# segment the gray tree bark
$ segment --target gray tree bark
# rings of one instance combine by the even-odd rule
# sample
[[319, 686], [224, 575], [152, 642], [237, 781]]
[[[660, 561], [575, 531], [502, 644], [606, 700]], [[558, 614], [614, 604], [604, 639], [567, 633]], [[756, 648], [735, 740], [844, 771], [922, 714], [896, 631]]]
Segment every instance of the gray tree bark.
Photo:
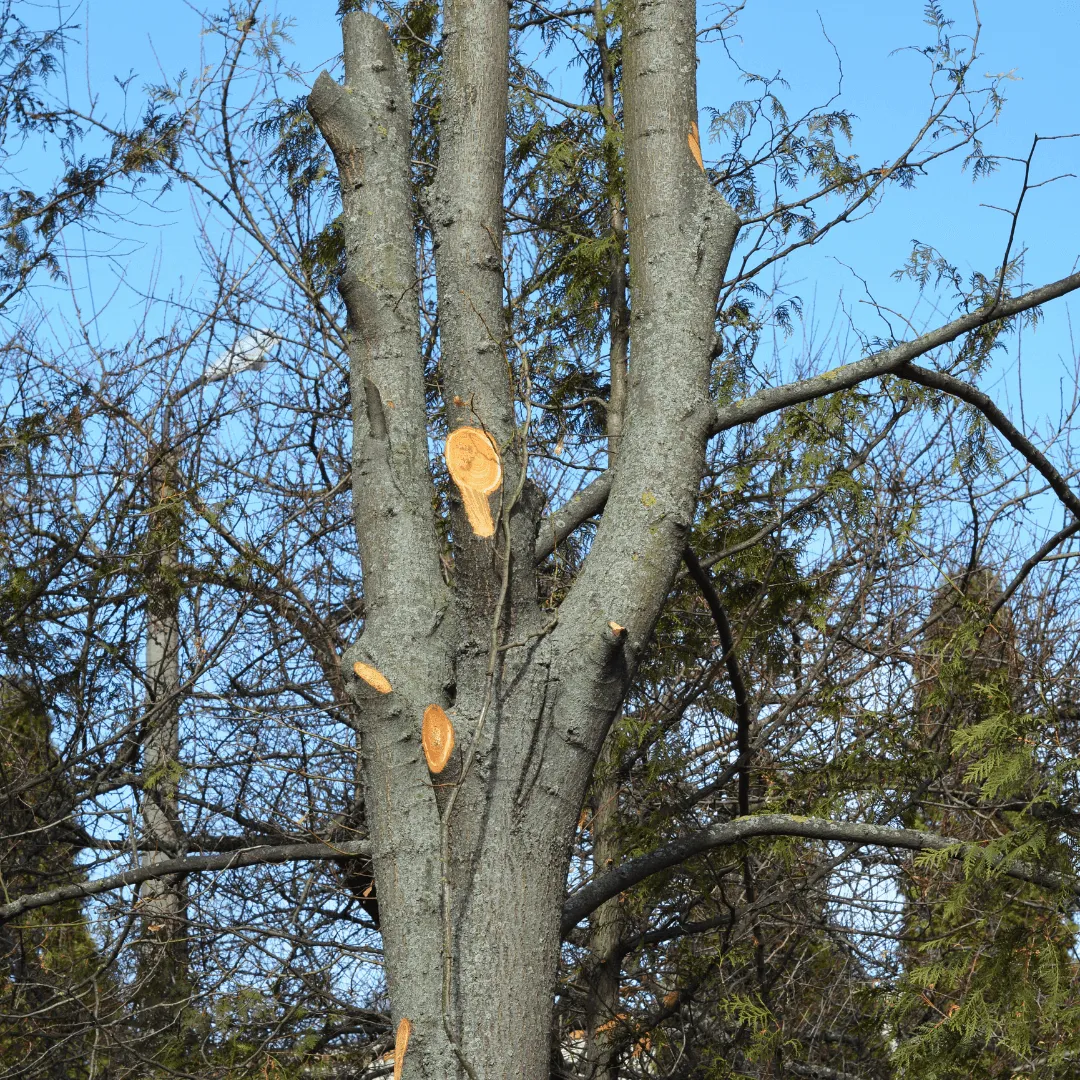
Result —
[[[370, 15], [352, 14], [344, 19], [345, 87], [320, 75], [308, 105], [339, 164], [348, 270], [341, 289], [349, 315], [354, 427], [354, 506], [364, 577], [366, 621], [363, 637], [343, 657], [381, 672], [391, 689], [355, 677], [348, 688], [359, 705], [365, 795], [394, 1023], [411, 1021], [404, 1077], [546, 1078], [563, 895], [570, 843], [594, 765], [682, 557], [713, 417], [708, 382], [718, 289], [737, 232], [737, 219], [700, 171], [687, 140], [696, 117], [694, 4], [689, 0], [629, 4], [625, 37], [626, 156], [632, 300], [631, 349], [619, 458], [603, 521], [578, 581], [553, 625], [538, 607], [535, 568], [540, 503], [527, 481], [523, 434], [514, 423], [522, 389], [510, 375], [503, 311], [502, 223], [509, 11], [501, 0], [449, 0], [445, 8], [439, 171], [433, 194], [442, 373], [450, 427], [481, 427], [499, 447], [504, 480], [490, 500], [497, 531], [490, 540], [474, 536], [460, 505], [453, 506], [454, 580], [447, 588], [439, 572], [419, 342], [417, 273], [409, 181], [411, 118], [409, 84], [384, 26]], [[420, 744], [422, 713], [432, 703], [448, 711], [458, 747], [443, 773], [430, 775]]]
[[[162, 444], [151, 448], [150, 486], [145, 579], [147, 610], [145, 669], [147, 696], [142, 735], [142, 794], [143, 866], [154, 867], [182, 853], [178, 803], [180, 734], [180, 628], [179, 549], [183, 518], [177, 490], [177, 457], [170, 447], [169, 412], [166, 408]], [[139, 889], [145, 945], [140, 962], [141, 996], [148, 1006], [174, 1007], [178, 1013], [190, 991], [186, 885], [184, 877], [167, 875], [145, 879]], [[166, 1018], [153, 1014], [148, 1017], [148, 1026], [158, 1027]]]

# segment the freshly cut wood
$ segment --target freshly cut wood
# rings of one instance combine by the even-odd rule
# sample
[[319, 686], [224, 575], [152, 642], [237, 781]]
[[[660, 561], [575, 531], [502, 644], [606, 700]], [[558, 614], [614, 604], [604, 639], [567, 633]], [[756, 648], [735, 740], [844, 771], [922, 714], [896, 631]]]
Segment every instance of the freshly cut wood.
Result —
[[406, 1018], [402, 1018], [398, 1025], [396, 1033], [394, 1055], [394, 1065], [393, 1076], [394, 1080], [400, 1080], [402, 1073], [404, 1059], [411, 1030], [411, 1022]]
[[386, 677], [373, 666], [357, 661], [353, 666], [354, 673], [361, 679], [381, 693], [387, 694], [392, 691], [392, 686]]
[[489, 502], [489, 495], [498, 489], [502, 480], [501, 460], [496, 443], [488, 433], [473, 427], [461, 427], [450, 433], [446, 441], [445, 456], [451, 478], [460, 491], [467, 516], [474, 533], [479, 537], [491, 537], [495, 532]]
[[452, 723], [442, 708], [435, 703], [425, 709], [422, 727], [422, 745], [429, 770], [434, 774], [442, 773], [454, 749], [455, 741]]
[[696, 122], [692, 122], [688, 136], [688, 144], [691, 152], [698, 166], [704, 171], [704, 166], [701, 152], [698, 126]]

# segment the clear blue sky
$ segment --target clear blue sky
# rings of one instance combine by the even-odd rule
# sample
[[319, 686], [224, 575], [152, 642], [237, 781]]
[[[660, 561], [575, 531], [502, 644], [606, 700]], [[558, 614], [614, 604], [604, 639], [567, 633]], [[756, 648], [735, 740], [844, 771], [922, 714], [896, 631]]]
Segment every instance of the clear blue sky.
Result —
[[[927, 102], [925, 65], [917, 55], [895, 50], [930, 40], [920, 0], [869, 3], [864, 0], [749, 0], [732, 42], [732, 54], [742, 67], [763, 74], [781, 74], [791, 86], [785, 93], [791, 111], [829, 98], [838, 84], [837, 52], [843, 66], [842, 94], [836, 104], [857, 114], [856, 147], [868, 162], [885, 161], [924, 114]], [[1003, 248], [1009, 220], [980, 203], [1013, 206], [1020, 185], [1019, 167], [1005, 167], [998, 177], [973, 185], [956, 160], [945, 161], [913, 192], [894, 191], [873, 217], [840, 231], [819, 248], [798, 258], [785, 270], [785, 286], [801, 295], [826, 325], [841, 298], [867, 331], [883, 330], [860, 303], [864, 289], [840, 263], [856, 268], [879, 300], [919, 319], [934, 318], [925, 305], [916, 310], [910, 287], [893, 284], [888, 274], [906, 259], [912, 238], [933, 243], [963, 270], [994, 270]], [[1004, 88], [1009, 101], [1001, 120], [986, 136], [986, 149], [995, 153], [1025, 156], [1033, 136], [1080, 132], [1080, 110], [1075, 58], [1080, 50], [1080, 0], [1032, 0], [1021, 8], [1014, 0], [984, 0], [979, 6], [983, 27], [978, 72], [1012, 72]], [[146, 82], [199, 69], [203, 42], [199, 11], [182, 0], [84, 0], [77, 6], [60, 1], [82, 27], [68, 60], [67, 85], [73, 103], [85, 102], [89, 87], [115, 116], [121, 99], [113, 78], [133, 74], [132, 101]], [[1020, 224], [1017, 246], [1028, 247], [1027, 280], [1036, 283], [1071, 273], [1080, 257], [1080, 180], [1065, 180], [1030, 193]], [[1057, 415], [1057, 384], [1072, 368], [1067, 305], [1060, 304], [1043, 329], [1023, 347], [1026, 414]], [[334, 0], [264, 0], [259, 12], [292, 19], [292, 56], [311, 81], [322, 67], [332, 63], [340, 47]], [[717, 46], [702, 51], [700, 105], [724, 106], [745, 92], [731, 64]], [[181, 214], [172, 229], [157, 232], [149, 245], [170, 252], [158, 291], [169, 291], [168, 273], [192, 280], [198, 269]], [[1036, 180], [1080, 169], [1080, 139], [1041, 146], [1036, 162]], [[952, 1], [943, 5], [959, 31], [973, 27], [972, 4]], [[122, 310], [109, 314], [108, 331], [123, 334]], [[1015, 372], [1001, 386], [1015, 412]], [[699, 21], [715, 19], [715, 5], [701, 3]], [[133, 265], [149, 254], [132, 254]]]
[[[926, 114], [925, 65], [921, 57], [900, 47], [930, 41], [921, 2], [872, 3], [838, 0], [816, 3], [750, 1], [737, 27], [742, 39], [731, 48], [739, 65], [765, 75], [778, 71], [790, 82], [793, 102], [807, 104], [824, 101], [837, 85], [838, 65], [826, 32], [843, 64], [842, 105], [857, 114], [856, 145], [865, 162], [885, 162]], [[841, 290], [849, 307], [858, 303], [864, 290], [834, 259], [850, 264], [868, 282], [877, 300], [911, 314], [911, 288], [893, 283], [889, 274], [906, 258], [912, 238], [933, 244], [964, 272], [976, 269], [989, 273], [1000, 263], [1009, 225], [1006, 215], [980, 204], [1014, 207], [1020, 189], [1021, 165], [1004, 165], [997, 176], [974, 184], [957, 159], [943, 161], [912, 191], [895, 190], [872, 217], [834, 235], [807, 257], [800, 257], [788, 270], [789, 283], [827, 319]], [[1024, 157], [1034, 136], [1080, 132], [1080, 98], [1074, 59], [1080, 49], [1080, 4], [1074, 0], [1036, 0], [1023, 6], [1009, 0], [979, 3], [982, 24], [976, 73], [1012, 73], [1003, 85], [1007, 103], [1000, 121], [985, 134], [986, 152]], [[1013, 251], [1027, 247], [1026, 280], [1037, 284], [1074, 271], [1080, 258], [1080, 180], [1063, 180], [1027, 195]], [[1064, 359], [1068, 374], [1073, 370], [1065, 306], [1060, 304], [1037, 335], [1024, 342], [1025, 394], [1029, 408], [1056, 414], [1056, 393]], [[1033, 182], [1066, 172], [1080, 173], [1079, 139], [1039, 145], [1033, 171]], [[701, 104], [737, 94], [729, 65], [702, 63]], [[958, 33], [975, 26], [970, 2], [943, 4]], [[927, 320], [934, 316], [925, 306], [917, 313]]]

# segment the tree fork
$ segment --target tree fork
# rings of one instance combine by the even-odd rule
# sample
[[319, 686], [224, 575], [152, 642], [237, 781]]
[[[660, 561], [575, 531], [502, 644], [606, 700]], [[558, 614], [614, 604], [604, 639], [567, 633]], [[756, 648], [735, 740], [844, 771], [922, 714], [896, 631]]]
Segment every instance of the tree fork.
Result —
[[[627, 88], [628, 170], [635, 365], [629, 381], [618, 474], [596, 543], [554, 629], [537, 608], [535, 582], [536, 506], [525, 478], [525, 447], [515, 427], [503, 317], [502, 227], [508, 33], [506, 5], [453, 0], [445, 8], [444, 74], [436, 198], [436, 261], [443, 374], [452, 431], [469, 426], [491, 441], [503, 471], [500, 496], [491, 500], [493, 536], [474, 535], [461, 509], [454, 511], [455, 590], [432, 584], [434, 533], [426, 452], [414, 241], [408, 193], [408, 122], [404, 74], [384, 27], [367, 15], [345, 19], [346, 89], [321, 75], [309, 103], [341, 172], [347, 271], [341, 288], [351, 323], [355, 516], [365, 576], [366, 631], [344, 660], [384, 679], [353, 678], [348, 688], [359, 705], [365, 791], [393, 1015], [412, 1024], [403, 1076], [546, 1077], [562, 893], [572, 833], [597, 756], [679, 564], [697, 492], [712, 411], [707, 391], [717, 296], [739, 222], [698, 168], [686, 139], [696, 119], [694, 4], [688, 0], [633, 5], [628, 15]], [[438, 800], [421, 742], [421, 716], [433, 705], [452, 709], [461, 763], [438, 774], [451, 786]], [[686, 357], [673, 371], [670, 356]]]

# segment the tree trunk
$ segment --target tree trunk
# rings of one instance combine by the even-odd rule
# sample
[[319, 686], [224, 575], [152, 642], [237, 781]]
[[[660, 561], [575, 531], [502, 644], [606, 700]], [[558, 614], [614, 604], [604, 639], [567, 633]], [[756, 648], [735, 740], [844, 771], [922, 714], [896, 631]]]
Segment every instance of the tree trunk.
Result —
[[[167, 444], [169, 437], [167, 422], [162, 446], [153, 448], [149, 479], [151, 490], [148, 521], [145, 581], [147, 596], [146, 676], [147, 696], [142, 738], [142, 790], [141, 808], [143, 839], [147, 849], [142, 861], [150, 866], [182, 855], [178, 805], [179, 749], [180, 635], [178, 565], [183, 515], [178, 498], [175, 455]], [[146, 1005], [178, 1014], [189, 996], [186, 884], [182, 878], [168, 877], [147, 880], [139, 890], [145, 945], [140, 964], [140, 997]], [[168, 1015], [149, 1015], [146, 1026], [156, 1028], [168, 1021]]]
[[[738, 223], [701, 172], [688, 141], [696, 127], [694, 3], [690, 0], [630, 3], [624, 40], [632, 353], [616, 473], [604, 517], [580, 576], [555, 621], [538, 606], [534, 553], [541, 506], [527, 475], [527, 437], [515, 417], [527, 415], [526, 382], [506, 343], [502, 244], [509, 21], [503, 0], [448, 0], [444, 9], [438, 175], [433, 194], [442, 381], [450, 430], [480, 428], [499, 456], [503, 481], [489, 496], [495, 535], [475, 535], [459, 498], [452, 501], [453, 584], [440, 576], [420, 343], [418, 277], [410, 179], [411, 103], [407, 74], [383, 23], [364, 13], [344, 17], [345, 87], [321, 74], [308, 106], [334, 154], [340, 174], [347, 269], [340, 289], [348, 312], [354, 432], [353, 494], [365, 594], [365, 633], [343, 656], [359, 718], [364, 785], [393, 1021], [411, 1023], [403, 1077], [546, 1080], [562, 906], [571, 840], [594, 765], [680, 562], [702, 472], [711, 416], [709, 372], [718, 291]], [[434, 704], [447, 712], [456, 746], [445, 769], [431, 774], [421, 746], [422, 716]]]

